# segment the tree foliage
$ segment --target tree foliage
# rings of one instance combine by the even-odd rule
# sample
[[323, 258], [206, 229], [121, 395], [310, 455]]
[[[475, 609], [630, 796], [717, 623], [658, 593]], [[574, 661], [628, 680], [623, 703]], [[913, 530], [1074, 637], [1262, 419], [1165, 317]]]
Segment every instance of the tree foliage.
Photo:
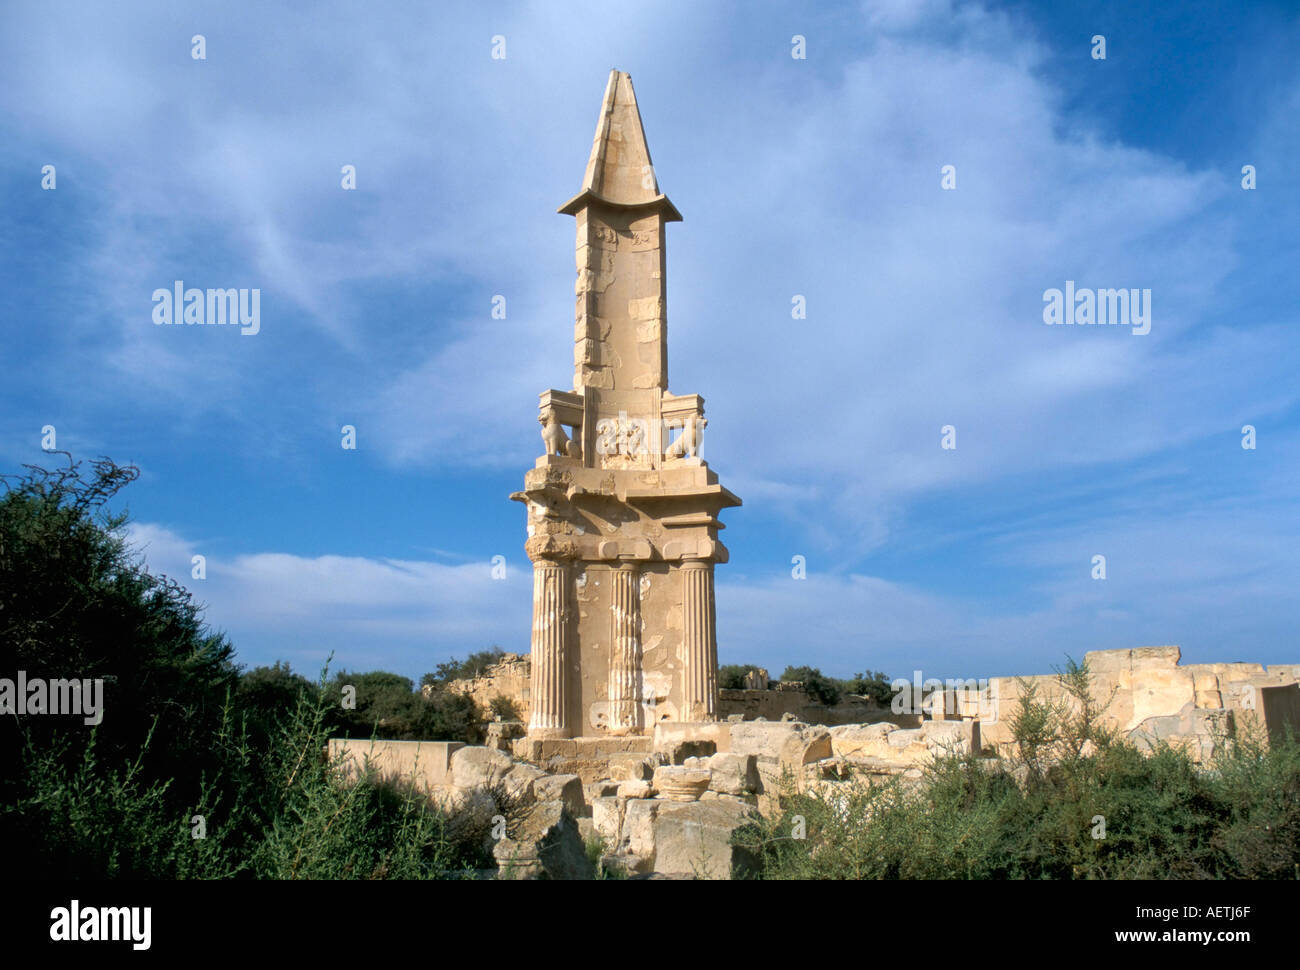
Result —
[[[170, 800], [194, 795], [228, 696], [236, 689], [239, 673], [226, 637], [207, 629], [190, 594], [170, 577], [150, 575], [127, 542], [125, 513], [109, 513], [107, 504], [139, 471], [103, 458], [85, 465], [67, 456], [68, 467], [49, 470], [29, 465], [25, 476], [4, 476], [5, 493], [0, 498], [0, 655], [7, 677], [23, 671], [27, 678], [103, 680], [102, 722], [95, 730], [96, 757], [102, 763], [124, 763], [139, 752], [151, 732], [167, 743], [156, 747], [137, 775], [141, 784], [167, 783]], [[17, 764], [29, 746], [77, 763], [88, 744], [90, 729], [80, 716], [48, 716], [0, 719], [0, 764]], [[18, 779], [7, 771], [0, 776], [0, 802], [15, 799]]]
[[[407, 678], [384, 672], [345, 675], [313, 684], [281, 662], [240, 673], [227, 638], [204, 625], [200, 608], [179, 582], [149, 573], [127, 540], [127, 514], [109, 511], [109, 503], [139, 472], [106, 459], [80, 464], [64, 453], [68, 466], [4, 476], [0, 507], [0, 668], [6, 678], [103, 680], [102, 723], [89, 726], [82, 715], [5, 715], [0, 721], [0, 835], [11, 869], [57, 876], [161, 878], [255, 876], [393, 877], [443, 875], [462, 867], [489, 865], [482, 833], [432, 810], [425, 799], [374, 778], [345, 785], [320, 756], [328, 737], [345, 727], [368, 738], [381, 724], [396, 737], [467, 739], [481, 720], [471, 698], [440, 692], [427, 703]], [[342, 711], [337, 686], [342, 679], [358, 686], [356, 711]], [[195, 817], [206, 827], [206, 838], [194, 838]]]
[[507, 653], [498, 647], [493, 646], [485, 650], [473, 652], [464, 661], [453, 658], [438, 665], [433, 673], [426, 673], [422, 679], [422, 685], [432, 685], [445, 684], [454, 680], [471, 679], [483, 676], [487, 668], [500, 662]]
[[799, 682], [809, 694], [823, 704], [831, 707], [839, 702], [842, 695], [842, 685], [834, 679], [823, 675], [820, 669], [806, 666], [788, 666], [780, 679], [782, 683]]

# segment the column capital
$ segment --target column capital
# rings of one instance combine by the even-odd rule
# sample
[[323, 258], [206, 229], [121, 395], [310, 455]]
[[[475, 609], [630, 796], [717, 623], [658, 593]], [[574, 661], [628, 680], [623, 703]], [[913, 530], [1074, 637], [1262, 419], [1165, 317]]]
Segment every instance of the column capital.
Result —
[[578, 558], [579, 552], [578, 545], [571, 537], [552, 535], [541, 535], [529, 538], [525, 544], [525, 552], [534, 563], [545, 562], [560, 564]]
[[537, 555], [529, 558], [534, 567], [563, 567], [569, 564], [573, 560], [553, 555]]

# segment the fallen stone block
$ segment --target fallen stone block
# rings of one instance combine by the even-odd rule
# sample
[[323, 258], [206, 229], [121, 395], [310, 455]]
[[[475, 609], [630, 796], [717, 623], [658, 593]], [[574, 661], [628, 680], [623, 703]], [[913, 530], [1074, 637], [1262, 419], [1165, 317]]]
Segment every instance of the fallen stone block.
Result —
[[618, 786], [617, 797], [627, 799], [647, 799], [653, 797], [654, 791], [651, 786], [651, 782], [643, 780], [621, 782]]
[[743, 876], [752, 870], [755, 861], [749, 851], [730, 845], [733, 831], [745, 824], [749, 810], [746, 805], [720, 800], [711, 800], [682, 804], [663, 804], [654, 819], [654, 867], [656, 872], [682, 874], [707, 879], [729, 879], [733, 874]]
[[452, 753], [451, 762], [452, 783], [459, 788], [467, 788], [491, 786], [501, 782], [509, 771], [515, 766], [510, 756], [500, 751], [479, 746], [466, 746]]
[[757, 720], [730, 725], [730, 751], [734, 753], [755, 755], [760, 761], [780, 761], [782, 746], [802, 728], [807, 726], [797, 722], [773, 722]]
[[789, 766], [796, 771], [807, 763], [831, 756], [831, 735], [825, 727], [794, 721], [754, 721], [731, 726], [731, 753], [754, 755], [760, 761], [773, 761]]
[[526, 735], [526, 725], [518, 721], [496, 721], [488, 723], [484, 746], [511, 753], [514, 741]]
[[673, 744], [663, 753], [669, 765], [681, 766], [688, 760], [698, 757], [709, 757], [717, 751], [716, 742], [709, 740], [683, 740]]
[[612, 756], [609, 760], [608, 765], [610, 778], [616, 781], [647, 781], [652, 778], [654, 769], [657, 765], [657, 760], [651, 755], [632, 754], [626, 755]]
[[631, 800], [625, 803], [626, 807], [621, 834], [618, 843], [618, 853], [644, 860], [645, 866], [635, 863], [629, 863], [629, 867], [634, 871], [646, 871], [655, 854], [654, 820], [665, 803], [657, 800]]
[[340, 764], [346, 777], [354, 780], [368, 767], [383, 777], [413, 781], [417, 786], [427, 790], [451, 784], [450, 762], [454, 752], [466, 746], [460, 742], [361, 740], [331, 739], [328, 744], [329, 759]]
[[543, 774], [533, 781], [533, 789], [536, 800], [541, 801], [560, 800], [575, 818], [591, 815], [584, 794], [584, 788], [579, 776], [571, 774]]
[[618, 783], [611, 780], [604, 780], [583, 785], [583, 792], [586, 803], [590, 806], [596, 798], [614, 796], [617, 792]]
[[674, 801], [695, 801], [708, 788], [712, 771], [682, 766], [662, 766], [656, 769], [652, 783], [655, 791], [665, 798]]
[[532, 765], [521, 763], [513, 766], [505, 774], [502, 780], [506, 797], [516, 804], [521, 805], [531, 804], [535, 800], [545, 800], [535, 796], [535, 784], [538, 779], [546, 777], [546, 773]]
[[979, 721], [972, 720], [961, 720], [928, 721], [923, 723], [922, 730], [927, 749], [936, 757], [946, 754], [969, 755], [978, 753], [980, 749], [980, 736]]
[[577, 822], [565, 809], [561, 801], [536, 802], [516, 824], [516, 831], [494, 844], [493, 855], [498, 864], [498, 879], [531, 879], [576, 880], [591, 878], [591, 869]]
[[700, 797], [700, 801], [720, 801], [750, 807], [756, 807], [758, 803], [758, 795], [731, 795], [710, 790], [704, 792]]
[[800, 730], [788, 737], [782, 744], [779, 761], [783, 767], [788, 767], [797, 775], [803, 766], [832, 756], [831, 735], [825, 727], [802, 725]]
[[624, 810], [629, 801], [612, 796], [602, 796], [591, 800], [593, 826], [595, 830], [610, 846], [618, 845], [624, 824]]
[[709, 789], [718, 793], [738, 796], [757, 792], [760, 787], [756, 756], [751, 754], [742, 754], [734, 752], [720, 752], [708, 759], [707, 766], [711, 773]]
[[[663, 763], [680, 764], [686, 757], [711, 754], [720, 751], [730, 750], [729, 744], [730, 730], [737, 726], [726, 722], [674, 722], [662, 721], [655, 724], [652, 752], [660, 756]], [[713, 744], [713, 748], [701, 747], [692, 750], [681, 746], [689, 742], [709, 742]], [[671, 758], [674, 752], [678, 755], [678, 761]]]
[[603, 870], [608, 873], [620, 872], [623, 878], [632, 878], [651, 872], [653, 867], [653, 858], [623, 853], [607, 853], [601, 857], [600, 863]]
[[609, 760], [603, 757], [581, 758], [555, 757], [539, 763], [551, 774], [573, 774], [579, 776], [584, 785], [612, 779]]
[[899, 729], [887, 735], [887, 744], [892, 749], [903, 749], [915, 744], [924, 744], [924, 737], [922, 729]]
[[898, 729], [896, 725], [889, 722], [880, 722], [869, 724], [841, 725], [830, 729], [833, 755], [844, 757], [864, 755], [881, 756], [888, 750], [887, 736]]

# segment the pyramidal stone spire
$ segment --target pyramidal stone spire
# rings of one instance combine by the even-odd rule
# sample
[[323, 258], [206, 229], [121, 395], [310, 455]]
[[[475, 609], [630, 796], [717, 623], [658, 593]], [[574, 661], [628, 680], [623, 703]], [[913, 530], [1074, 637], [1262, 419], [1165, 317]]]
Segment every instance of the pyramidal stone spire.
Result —
[[640, 736], [647, 744], [657, 722], [714, 721], [718, 702], [713, 565], [727, 562], [728, 552], [718, 538], [720, 509], [742, 504], [698, 455], [706, 422], [700, 395], [668, 393], [665, 225], [682, 217], [659, 189], [630, 76], [611, 71], [580, 191], [558, 211], [576, 217], [574, 390], [547, 390], [540, 395], [539, 418], [545, 453], [525, 475], [525, 490], [510, 495], [529, 509], [526, 549], [534, 567], [529, 735], [530, 756], [574, 755], [573, 741], [617, 735]]
[[630, 75], [612, 69], [607, 85], [591, 151], [580, 193], [558, 210], [564, 214], [575, 214], [581, 206], [591, 198], [616, 206], [639, 206], [653, 203], [663, 205], [668, 214], [666, 221], [681, 221], [681, 216], [659, 189]]

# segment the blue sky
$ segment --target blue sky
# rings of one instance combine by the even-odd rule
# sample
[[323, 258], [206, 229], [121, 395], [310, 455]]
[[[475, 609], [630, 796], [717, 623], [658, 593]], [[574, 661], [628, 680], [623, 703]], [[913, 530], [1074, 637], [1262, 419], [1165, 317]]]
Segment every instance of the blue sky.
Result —
[[[0, 463], [41, 462], [41, 427], [55, 425], [60, 449], [138, 463], [143, 477], [123, 495], [149, 567], [184, 579], [248, 665], [283, 659], [312, 674], [333, 650], [336, 666], [419, 674], [488, 644], [526, 651], [531, 591], [522, 507], [507, 500], [540, 450], [535, 395], [571, 384], [574, 220], [554, 212], [579, 186], [609, 68], [632, 74], [660, 185], [686, 217], [668, 229], [670, 390], [704, 395], [711, 421], [701, 454], [746, 504], [724, 514], [732, 560], [717, 571], [721, 662], [814, 664], [841, 676], [866, 668], [962, 677], [1037, 672], [1091, 649], [1179, 643], [1185, 661], [1296, 662], [1300, 545], [1296, 159], [1300, 157], [1300, 12], [1295, 4], [956, 4], [934, 2], [858, 4], [247, 4], [7, 5], [0, 17], [0, 328]], [[188, 286], [261, 288], [261, 332], [153, 325], [151, 293], [180, 279]], [[1065, 284], [1152, 290], [1152, 330], [1044, 326], [1043, 291]], [[192, 555], [207, 556], [207, 579], [189, 580]], [[341, 425], [357, 427], [357, 450], [340, 448]], [[342, 165], [356, 165], [357, 190], [341, 190]], [[807, 297], [807, 320], [791, 319], [792, 295]], [[957, 189], [940, 189], [940, 168], [955, 165]], [[1241, 448], [1242, 425], [1257, 427], [1257, 449]], [[1106, 60], [1090, 57], [1092, 35], [1106, 36]], [[57, 189], [40, 188], [45, 164], [57, 166]], [[206, 60], [191, 58], [192, 35], [205, 35]], [[957, 427], [957, 449], [939, 447], [946, 424]], [[806, 60], [790, 57], [794, 34], [806, 36]], [[508, 560], [506, 580], [490, 578], [494, 555]], [[1241, 189], [1245, 164], [1256, 166], [1258, 188]], [[495, 294], [507, 297], [506, 320], [490, 316]], [[506, 59], [491, 58], [493, 35], [506, 37]], [[791, 577], [793, 556], [806, 557], [807, 579]], [[1108, 561], [1105, 581], [1090, 576], [1096, 554]]]

